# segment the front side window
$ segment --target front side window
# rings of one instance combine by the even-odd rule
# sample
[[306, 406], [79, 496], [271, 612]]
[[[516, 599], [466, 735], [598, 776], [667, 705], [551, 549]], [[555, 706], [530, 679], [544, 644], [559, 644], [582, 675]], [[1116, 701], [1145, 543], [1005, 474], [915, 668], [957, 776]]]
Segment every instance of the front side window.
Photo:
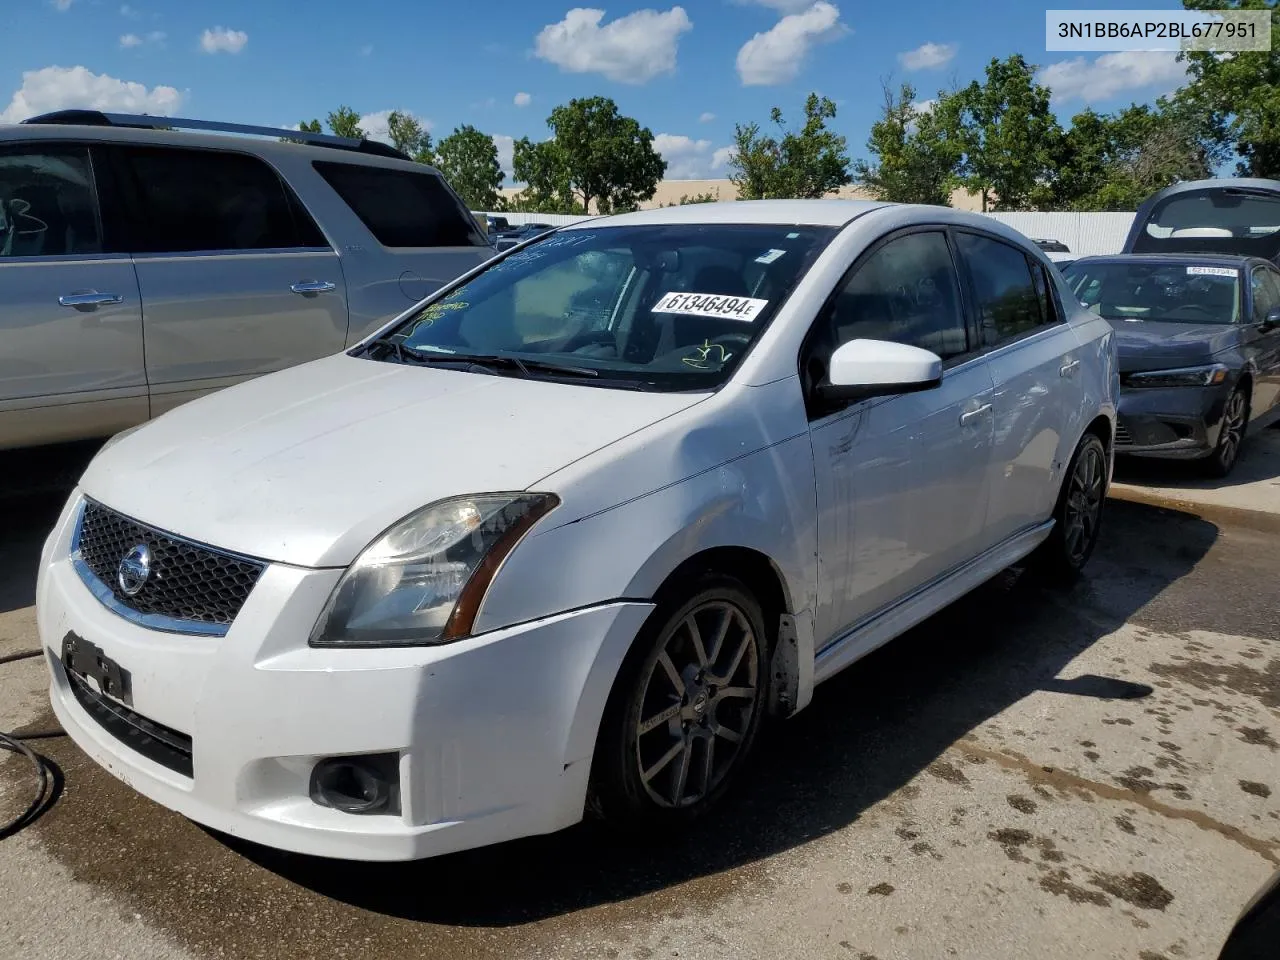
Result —
[[977, 234], [959, 233], [957, 239], [958, 248], [972, 279], [984, 346], [992, 346], [1029, 333], [1054, 320], [1053, 314], [1046, 315], [1042, 310], [1048, 306], [1047, 292], [1043, 301], [1032, 272], [1034, 264], [1023, 251], [1003, 242]]
[[628, 386], [662, 390], [712, 389], [726, 380], [836, 231], [832, 228], [762, 225], [682, 225], [578, 228], [553, 234], [497, 262], [367, 346], [364, 354], [380, 360], [436, 364], [522, 376], [564, 377], [605, 386]]
[[1253, 318], [1255, 322], [1261, 323], [1265, 321], [1270, 313], [1280, 308], [1280, 274], [1262, 267], [1256, 267], [1252, 274]]
[[1073, 263], [1064, 274], [1076, 298], [1093, 313], [1110, 320], [1231, 324], [1238, 320], [1240, 304], [1240, 270], [1234, 267], [1192, 262], [1133, 263], [1121, 260]]
[[129, 193], [133, 197], [131, 250], [138, 253], [177, 253], [207, 251], [240, 251], [323, 245], [313, 224], [302, 220], [306, 215], [291, 199], [276, 172], [258, 158], [239, 153], [175, 148], [128, 146], [118, 150]]
[[0, 152], [0, 257], [64, 256], [102, 253], [102, 244], [98, 210], [88, 151], [85, 147], [28, 147]]
[[360, 219], [382, 246], [389, 248], [487, 246], [487, 241], [471, 215], [446, 187], [438, 175], [426, 169], [420, 172], [348, 163], [317, 161], [312, 165]]

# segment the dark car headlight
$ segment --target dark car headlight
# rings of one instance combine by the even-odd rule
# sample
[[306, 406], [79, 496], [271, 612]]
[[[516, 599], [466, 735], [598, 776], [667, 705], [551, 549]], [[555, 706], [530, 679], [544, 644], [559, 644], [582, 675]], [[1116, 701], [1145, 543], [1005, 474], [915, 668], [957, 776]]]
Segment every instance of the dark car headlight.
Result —
[[1218, 363], [1199, 366], [1137, 372], [1125, 374], [1122, 379], [1123, 386], [1134, 388], [1157, 388], [1187, 386], [1212, 386], [1224, 383], [1230, 372], [1228, 366]]
[[510, 493], [457, 497], [431, 504], [402, 519], [371, 543], [342, 575], [314, 628], [309, 642], [314, 646], [398, 646], [442, 644], [468, 636], [483, 596], [503, 560], [537, 521], [560, 502], [553, 494]]

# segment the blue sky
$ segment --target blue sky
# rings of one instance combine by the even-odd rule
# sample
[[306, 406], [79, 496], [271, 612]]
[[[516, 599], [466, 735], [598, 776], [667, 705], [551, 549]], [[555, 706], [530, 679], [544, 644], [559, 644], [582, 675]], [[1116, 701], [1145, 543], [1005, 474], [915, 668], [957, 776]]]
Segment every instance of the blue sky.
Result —
[[[1134, 101], [1147, 101], [1178, 86], [1182, 70], [1169, 53], [1066, 54], [1045, 52], [1044, 7], [1022, 0], [988, 0], [980, 6], [937, 0], [902, 4], [820, 0], [615, 0], [579, 9], [564, 0], [492, 0], [473, 2], [309, 0], [304, 6], [279, 0], [0, 0], [7, 40], [0, 62], [0, 122], [13, 122], [40, 111], [80, 105], [280, 126], [319, 116], [343, 102], [357, 109], [374, 133], [388, 110], [408, 110], [426, 121], [437, 138], [464, 122], [495, 136], [505, 161], [511, 137], [544, 137], [549, 109], [576, 96], [607, 95], [656, 134], [672, 178], [721, 176], [735, 121], [766, 120], [774, 104], [794, 118], [811, 89], [833, 98], [839, 107], [835, 127], [848, 137], [852, 155], [859, 157], [882, 100], [880, 80], [911, 81], [924, 97], [979, 76], [988, 59], [1019, 52], [1040, 66], [1063, 120], [1086, 105], [1105, 110]], [[1146, 9], [1180, 9], [1179, 3], [1143, 1]], [[1132, 2], [1110, 5], [1091, 0], [1090, 7], [1132, 8]]]

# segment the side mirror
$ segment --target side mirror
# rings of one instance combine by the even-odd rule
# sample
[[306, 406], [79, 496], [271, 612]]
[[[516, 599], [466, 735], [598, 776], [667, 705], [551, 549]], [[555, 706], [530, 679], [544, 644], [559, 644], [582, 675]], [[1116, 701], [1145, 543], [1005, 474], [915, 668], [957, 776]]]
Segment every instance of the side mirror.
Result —
[[1280, 326], [1280, 306], [1268, 312], [1260, 327], [1261, 332], [1267, 332]]
[[818, 386], [818, 392], [824, 400], [858, 400], [876, 396], [900, 394], [930, 389], [939, 385], [942, 377], [942, 359], [932, 352], [918, 347], [893, 342], [867, 339], [856, 339], [839, 346], [832, 355], [826, 382]]

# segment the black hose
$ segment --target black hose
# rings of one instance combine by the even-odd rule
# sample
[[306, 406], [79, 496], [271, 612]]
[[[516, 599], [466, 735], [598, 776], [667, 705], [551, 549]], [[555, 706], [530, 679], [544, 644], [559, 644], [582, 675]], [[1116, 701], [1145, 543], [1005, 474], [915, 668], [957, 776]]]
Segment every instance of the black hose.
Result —
[[[0, 841], [15, 834], [43, 815], [57, 799], [61, 791], [61, 775], [52, 761], [31, 749], [23, 741], [52, 738], [65, 735], [64, 731], [51, 729], [14, 733], [0, 732], [0, 748], [22, 755], [32, 764], [37, 780], [37, 791], [31, 803], [16, 817], [0, 825]], [[43, 652], [37, 649], [0, 656], [0, 665], [11, 662], [41, 657]]]

